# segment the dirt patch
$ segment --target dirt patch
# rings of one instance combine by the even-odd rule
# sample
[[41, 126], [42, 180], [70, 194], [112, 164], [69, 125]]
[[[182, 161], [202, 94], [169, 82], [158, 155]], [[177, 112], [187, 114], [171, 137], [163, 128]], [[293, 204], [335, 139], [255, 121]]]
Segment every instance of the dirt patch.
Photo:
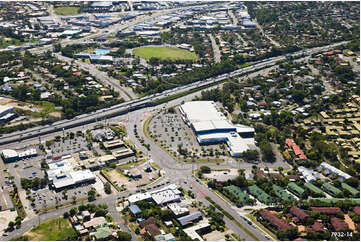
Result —
[[112, 171], [108, 171], [107, 173], [113, 184], [120, 186], [124, 184], [128, 189], [129, 183], [128, 178], [118, 172], [119, 171], [114, 170], [110, 170]]
[[3, 230], [6, 229], [9, 222], [11, 221], [15, 221], [16, 216], [17, 218], [17, 213], [18, 212], [14, 211], [7, 210], [5, 211], [0, 212], [0, 236], [2, 233], [1, 231], [5, 231]]
[[62, 113], [60, 112], [53, 112], [48, 115], [55, 118], [61, 118]]
[[224, 232], [216, 231], [216, 230], [209, 233], [202, 236], [206, 241], [217, 241], [224, 240], [226, 234], [230, 234], [232, 232], [229, 230]]
[[8, 127], [15, 126], [20, 124], [23, 123], [21, 124], [26, 124], [34, 122], [38, 122], [42, 120], [42, 118], [32, 118], [29, 120], [24, 120], [26, 121], [22, 120], [22, 121], [11, 122], [7, 125], [4, 126]]
[[18, 108], [23, 110], [27, 110], [33, 112], [39, 112], [39, 110], [35, 105], [21, 102], [8, 98], [2, 97], [0, 97], [0, 105], [4, 105], [11, 106], [15, 108]]
[[40, 239], [40, 235], [39, 237], [38, 234], [33, 232], [30, 232], [30, 231], [25, 234], [25, 235], [29, 237], [30, 238], [35, 241]]
[[354, 231], [355, 233], [357, 232], [355, 224], [347, 213], [346, 215], [345, 213], [344, 218], [344, 219], [350, 230]]

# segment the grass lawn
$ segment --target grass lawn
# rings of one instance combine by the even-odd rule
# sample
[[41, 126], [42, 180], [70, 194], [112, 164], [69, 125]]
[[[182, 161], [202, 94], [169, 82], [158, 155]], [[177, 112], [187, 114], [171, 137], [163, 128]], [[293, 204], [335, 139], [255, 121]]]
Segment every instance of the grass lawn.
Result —
[[153, 168], [158, 170], [162, 170], [162, 169], [159, 165], [154, 162], [152, 163], [151, 164], [151, 165]]
[[[220, 163], [224, 162], [224, 159], [220, 158], [202, 158], [198, 159], [195, 159], [195, 162], [198, 163]], [[186, 162], [190, 162], [194, 161], [191, 159], [182, 159], [184, 158], [180, 159], [181, 161]]]
[[143, 125], [143, 133], [144, 133], [146, 137], [150, 138], [149, 127], [150, 123], [153, 118], [153, 116], [151, 116], [146, 120], [145, 121]]
[[0, 35], [1, 38], [2, 36], [2, 40], [0, 42], [0, 49], [5, 48], [9, 46], [19, 46], [23, 45], [27, 43], [33, 43], [37, 42], [37, 39], [33, 38], [34, 39], [24, 39], [24, 41], [22, 42], [18, 39], [7, 37], [3, 35]]
[[153, 57], [156, 58], [162, 59], [179, 60], [197, 60], [198, 56], [193, 52], [192, 52], [174, 47], [141, 47], [133, 50], [133, 54], [145, 59], [148, 60]]
[[41, 241], [56, 241], [67, 240], [71, 239], [76, 238], [76, 232], [72, 227], [68, 219], [65, 219], [61, 217], [60, 217], [45, 222], [36, 227], [33, 228], [30, 232], [26, 233], [26, 236], [28, 236], [30, 240]]
[[142, 164], [147, 161], [147, 159], [144, 159], [140, 160], [134, 163], [128, 163], [117, 166], [118, 169], [117, 169], [119, 172], [119, 169], [124, 169], [128, 170], [129, 169], [134, 168]]
[[41, 111], [37, 113], [33, 113], [32, 116], [35, 117], [45, 117], [49, 114], [53, 112], [57, 111], [54, 104], [50, 102], [44, 101], [35, 101], [37, 102], [33, 102], [41, 109]]
[[[37, 107], [39, 110], [39, 112], [33, 112], [29, 110], [27, 110], [16, 108], [19, 112], [25, 115], [30, 116], [33, 118], [46, 118], [49, 114], [59, 112], [62, 110], [57, 109], [55, 105], [55, 104], [52, 103], [47, 101], [35, 101], [31, 104], [38, 106]], [[30, 104], [28, 103], [24, 103], [25, 105]]]
[[70, 15], [74, 15], [78, 14], [79, 7], [59, 7], [54, 9], [56, 14], [59, 15], [64, 15], [62, 16]]

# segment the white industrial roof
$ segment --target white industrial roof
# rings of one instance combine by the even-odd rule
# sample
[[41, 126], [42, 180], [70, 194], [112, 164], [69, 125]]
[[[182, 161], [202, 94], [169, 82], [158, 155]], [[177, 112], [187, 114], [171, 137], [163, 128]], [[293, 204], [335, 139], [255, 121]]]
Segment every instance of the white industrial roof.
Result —
[[348, 174], [327, 163], [326, 162], [322, 162], [320, 166], [328, 170], [334, 174], [338, 174], [336, 175], [343, 177], [345, 179], [351, 178], [352, 177]]
[[82, 31], [78, 30], [66, 30], [61, 34], [69, 35], [70, 33], [70, 35], [79, 33]]
[[15, 150], [9, 149], [4, 149], [3, 151], [2, 149], [2, 154], [4, 158], [8, 158], [17, 157], [18, 155], [18, 154]]
[[229, 122], [228, 120], [216, 120], [212, 121], [213, 124], [216, 129], [234, 129], [234, 125]]
[[57, 179], [53, 181], [53, 184], [55, 188], [59, 188], [66, 187], [72, 185], [74, 185], [74, 180], [70, 177], [64, 177], [66, 178]]
[[197, 132], [205, 131], [214, 129], [214, 127], [212, 121], [200, 121], [202, 122], [198, 122], [192, 123], [194, 130]]
[[162, 204], [174, 201], [180, 199], [180, 195], [175, 193], [172, 188], [167, 190], [163, 190], [152, 194], [151, 196], [154, 201], [158, 204]]
[[54, 163], [49, 163], [49, 168], [47, 171], [47, 173], [49, 180], [53, 180], [57, 175], [61, 173], [65, 173], [65, 174], [70, 172], [73, 171], [73, 168], [69, 161], [70, 160], [62, 160], [62, 161]]
[[37, 153], [36, 149], [35, 148], [31, 148], [31, 149], [26, 150], [22, 152], [19, 152], [18, 154], [20, 158], [26, 156], [36, 155]]
[[181, 207], [178, 203], [172, 203], [167, 205], [170, 210], [177, 216], [178, 215], [183, 214], [190, 211], [189, 210], [189, 209], [185, 207]]
[[74, 183], [80, 183], [84, 181], [95, 179], [95, 177], [93, 173], [89, 170], [78, 170], [80, 171], [75, 171], [70, 173], [70, 175], [74, 181]]
[[188, 102], [181, 105], [181, 108], [187, 118], [191, 123], [203, 121], [208, 121], [213, 120], [211, 121], [222, 120], [226, 120], [226, 117], [220, 112], [216, 109], [216, 104], [212, 101], [191, 101], [193, 102]]
[[[218, 141], [227, 141], [231, 155], [235, 156], [239, 156], [245, 151], [251, 148], [250, 145], [254, 145], [254, 139], [249, 140], [241, 138], [237, 133], [245, 133], [254, 132], [254, 128], [248, 126], [242, 125], [234, 125], [226, 119], [226, 118], [221, 112], [217, 110], [216, 104], [212, 101], [194, 101], [185, 103], [180, 106], [180, 112], [182, 113], [183, 117], [182, 117], [188, 124], [193, 126], [193, 128], [197, 134], [197, 138], [200, 143], [204, 143], [211, 140]], [[199, 134], [203, 131], [212, 131], [205, 134]]]
[[297, 168], [300, 173], [302, 174], [302, 178], [307, 182], [313, 181], [317, 179], [317, 178], [314, 174], [316, 173], [313, 170], [305, 168], [306, 167], [301, 166]]
[[202, 238], [196, 231], [207, 227], [211, 225], [207, 222], [206, 223], [198, 224], [189, 228], [183, 229], [184, 232], [193, 240], [199, 239], [197, 240], [201, 241], [205, 241]]
[[53, 178], [53, 184], [55, 188], [60, 188], [65, 187], [76, 184], [96, 179], [93, 173], [89, 170], [80, 170], [78, 171], [74, 171], [66, 173], [61, 173], [65, 175], [65, 176], [60, 178], [54, 177]]
[[226, 140], [228, 136], [229, 133], [227, 132], [219, 132], [215, 133], [203, 134], [197, 135], [197, 138], [199, 142], [204, 141], [204, 142], [208, 140], [217, 139], [221, 139]]
[[255, 132], [255, 129], [252, 127], [247, 126], [239, 124], [234, 125], [236, 126], [237, 133], [244, 133], [251, 132]]
[[0, 105], [0, 114], [1, 114], [10, 110], [11, 110], [15, 109], [11, 106]]
[[180, 196], [181, 192], [178, 190], [176, 185], [174, 184], [170, 184], [170, 185], [161, 189], [155, 191], [142, 193], [137, 193], [128, 197], [128, 202], [133, 203], [140, 201], [152, 198], [157, 204], [170, 202], [176, 200], [181, 197]]
[[147, 193], [137, 193], [128, 197], [128, 200], [131, 204], [139, 201], [145, 200], [151, 198], [151, 197], [150, 193], [146, 192]]
[[232, 134], [228, 134], [228, 139], [227, 143], [229, 148], [232, 155], [239, 155], [250, 148], [247, 143], [247, 142], [244, 141], [247, 139], [243, 139], [236, 133]]

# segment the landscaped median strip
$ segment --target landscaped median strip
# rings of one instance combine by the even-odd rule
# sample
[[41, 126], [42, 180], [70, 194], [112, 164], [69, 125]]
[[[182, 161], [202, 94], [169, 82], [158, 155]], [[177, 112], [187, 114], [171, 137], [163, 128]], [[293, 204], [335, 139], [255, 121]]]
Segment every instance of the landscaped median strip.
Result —
[[206, 199], [221, 212], [232, 221], [240, 228], [244, 231], [253, 239], [257, 241], [259, 241], [259, 239], [251, 232], [243, 226], [230, 214], [221, 207], [209, 197], [207, 195]]

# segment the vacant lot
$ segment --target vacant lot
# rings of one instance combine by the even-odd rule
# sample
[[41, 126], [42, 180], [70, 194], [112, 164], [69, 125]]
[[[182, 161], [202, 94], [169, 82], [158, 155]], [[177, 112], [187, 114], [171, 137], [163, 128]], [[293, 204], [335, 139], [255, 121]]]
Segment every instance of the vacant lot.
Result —
[[128, 178], [123, 175], [119, 172], [116, 170], [114, 169], [110, 171], [107, 171], [107, 173], [109, 177], [112, 182], [120, 187], [123, 185], [124, 185], [128, 186], [130, 182], [129, 183]]
[[29, 240], [38, 241], [49, 241], [70, 240], [75, 239], [77, 235], [76, 232], [72, 227], [68, 219], [65, 219], [61, 217], [60, 218], [56, 218], [45, 222], [34, 228], [29, 232], [25, 234], [29, 239]]
[[197, 60], [198, 56], [194, 53], [189, 51], [180, 49], [175, 47], [141, 47], [133, 50], [133, 54], [145, 59], [148, 60], [153, 57], [154, 58], [164, 59], [177, 60]]
[[77, 7], [57, 7], [59, 8], [55, 8], [55, 13], [58, 15], [64, 15], [62, 16], [70, 15], [74, 15], [78, 14], [78, 12], [79, 8]]

